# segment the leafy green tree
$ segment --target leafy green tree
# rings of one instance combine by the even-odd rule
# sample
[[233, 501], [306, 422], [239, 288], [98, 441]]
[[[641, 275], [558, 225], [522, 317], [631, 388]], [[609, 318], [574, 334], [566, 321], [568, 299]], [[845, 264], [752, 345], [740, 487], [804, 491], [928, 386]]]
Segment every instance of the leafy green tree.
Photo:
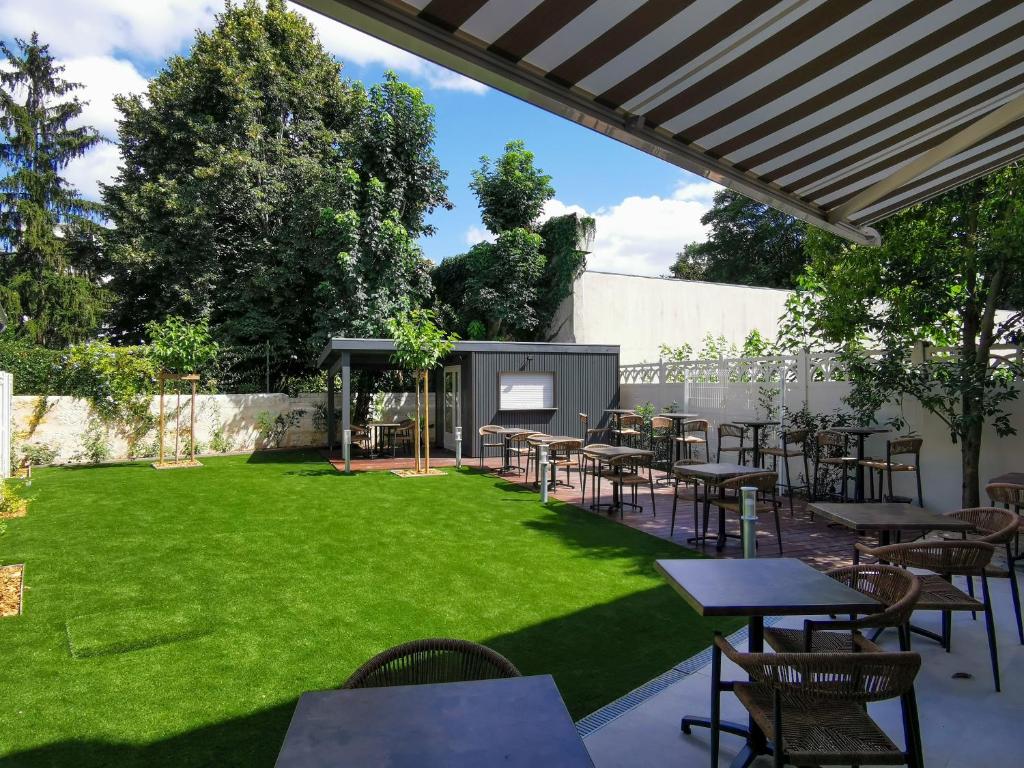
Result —
[[729, 190], [722, 190], [715, 194], [712, 208], [700, 220], [712, 229], [706, 242], [688, 244], [670, 269], [673, 276], [682, 279], [696, 279], [746, 285], [785, 288], [794, 288], [807, 260], [803, 248], [806, 226], [792, 217]]
[[220, 346], [212, 339], [208, 323], [204, 318], [192, 324], [180, 317], [172, 316], [161, 322], [149, 322], [146, 327], [150, 342], [150, 353], [161, 370], [176, 374], [189, 374], [196, 373], [215, 360]]
[[0, 303], [5, 304], [12, 319], [21, 318], [20, 333], [36, 343], [57, 348], [86, 338], [100, 326], [108, 296], [101, 286], [93, 247], [97, 226], [93, 219], [99, 207], [83, 198], [61, 175], [67, 165], [103, 140], [91, 126], [70, 127], [83, 111], [84, 103], [71, 94], [82, 85], [63, 79], [62, 70], [35, 32], [28, 41], [17, 39], [13, 48], [0, 41], [0, 167], [0, 279]]
[[326, 53], [308, 22], [278, 0], [228, 5], [211, 32], [199, 34], [188, 56], [174, 57], [151, 82], [146, 96], [118, 97], [124, 167], [104, 196], [115, 224], [108, 241], [119, 299], [114, 323], [130, 338], [141, 338], [146, 322], [172, 315], [208, 318], [215, 337], [228, 346], [268, 342], [275, 384], [309, 372], [327, 335], [384, 335], [388, 319], [430, 298], [429, 266], [414, 240], [431, 232], [424, 219], [436, 206], [448, 206], [443, 173], [431, 148], [434, 137], [433, 111], [419, 92], [390, 75], [371, 89], [340, 79], [340, 66]]
[[537, 326], [537, 317], [534, 307], [538, 297], [537, 284], [544, 271], [545, 258], [541, 252], [543, 242], [540, 236], [521, 227], [501, 232], [494, 244], [483, 242], [469, 250], [467, 262], [469, 276], [466, 281], [466, 309], [485, 319], [488, 338], [501, 338], [531, 331]]
[[479, 202], [483, 222], [489, 231], [497, 235], [504, 231], [519, 228], [530, 228], [538, 218], [545, 202], [553, 197], [555, 193], [550, 183], [552, 178], [534, 165], [534, 153], [526, 149], [523, 140], [514, 140], [507, 143], [503, 155], [493, 164], [487, 155], [481, 157], [479, 169], [473, 171], [470, 187]]
[[[1006, 370], [992, 367], [993, 345], [1019, 339], [1024, 312], [1015, 311], [999, 316], [999, 308], [1024, 306], [1020, 276], [1024, 271], [1024, 167], [1018, 163], [890, 218], [879, 227], [884, 242], [880, 248], [855, 246], [813, 229], [807, 243], [811, 262], [789, 306], [782, 335], [793, 344], [819, 343], [845, 350], [854, 386], [850, 404], [859, 411], [874, 411], [889, 399], [910, 395], [944, 422], [961, 449], [964, 506], [979, 505], [979, 461], [985, 424], [991, 424], [1000, 436], [1016, 433], [1003, 406], [1018, 395]], [[861, 355], [865, 347], [882, 347], [878, 358]]]

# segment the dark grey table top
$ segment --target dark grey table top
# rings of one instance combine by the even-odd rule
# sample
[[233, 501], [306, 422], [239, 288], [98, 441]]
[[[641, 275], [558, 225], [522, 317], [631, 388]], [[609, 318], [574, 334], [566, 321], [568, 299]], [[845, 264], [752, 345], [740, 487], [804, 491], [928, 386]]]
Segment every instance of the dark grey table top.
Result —
[[495, 430], [491, 433], [500, 435], [509, 436], [526, 433], [530, 433], [533, 431], [528, 429], [513, 427], [505, 427]]
[[1024, 485], [1024, 472], [1010, 472], [991, 478], [988, 483]]
[[538, 446], [544, 444], [548, 444], [560, 442], [576, 441], [582, 443], [582, 438], [571, 436], [565, 436], [539, 435], [528, 439], [528, 443]]
[[584, 446], [582, 450], [584, 454], [605, 458], [613, 458], [621, 456], [646, 455], [653, 455], [653, 452], [645, 449], [639, 449], [626, 446]]
[[882, 610], [879, 602], [837, 581], [799, 560], [791, 558], [772, 558], [768, 559], [710, 559], [658, 560], [655, 567], [674, 589], [700, 614], [706, 616], [765, 616], [870, 613]]
[[856, 531], [893, 530], [970, 530], [972, 526], [965, 521], [950, 518], [916, 506], [900, 503], [835, 503], [813, 502], [808, 504], [808, 509], [821, 515], [829, 520]]
[[635, 415], [635, 409], [615, 408], [611, 408], [609, 409], [605, 409], [604, 413], [616, 414], [629, 415]]
[[678, 420], [684, 419], [697, 418], [699, 414], [691, 413], [665, 412], [657, 415], [660, 417]]
[[461, 768], [557, 766], [590, 767], [594, 766], [550, 675], [458, 683], [326, 691], [304, 694], [299, 700], [276, 764], [277, 768], [319, 768], [385, 766], [389, 768]]
[[757, 468], [743, 465], [723, 463], [687, 464], [678, 463], [672, 467], [675, 474], [697, 477], [710, 480], [724, 480], [747, 474], [764, 471]]
[[847, 426], [838, 426], [836, 427], [831, 427], [829, 431], [843, 434], [864, 435], [879, 434], [891, 431], [884, 427], [869, 427]]
[[751, 420], [735, 420], [733, 423], [745, 426], [769, 426], [779, 424], [778, 420], [762, 420], [755, 419]]

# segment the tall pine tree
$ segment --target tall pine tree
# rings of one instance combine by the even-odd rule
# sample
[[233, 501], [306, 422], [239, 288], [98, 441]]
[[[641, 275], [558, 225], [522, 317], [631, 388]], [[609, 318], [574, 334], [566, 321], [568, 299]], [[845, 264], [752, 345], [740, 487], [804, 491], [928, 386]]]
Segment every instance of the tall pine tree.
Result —
[[84, 199], [61, 175], [69, 163], [103, 140], [92, 127], [70, 125], [82, 114], [84, 103], [72, 95], [82, 85], [65, 80], [48, 49], [34, 32], [29, 41], [17, 39], [13, 49], [0, 41], [0, 53], [6, 62], [0, 74], [0, 195], [0, 295], [15, 329], [36, 343], [55, 347], [82, 340], [97, 329], [104, 313], [106, 293], [99, 284], [93, 247], [97, 226], [91, 218], [99, 206]]

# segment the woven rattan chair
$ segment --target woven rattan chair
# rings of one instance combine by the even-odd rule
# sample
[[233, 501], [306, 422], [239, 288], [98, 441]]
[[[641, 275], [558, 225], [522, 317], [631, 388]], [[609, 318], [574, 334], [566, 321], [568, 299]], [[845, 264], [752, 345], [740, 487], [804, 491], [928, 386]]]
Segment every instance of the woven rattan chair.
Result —
[[[994, 622], [987, 572], [995, 547], [990, 543], [978, 541], [923, 540], [915, 542], [888, 545], [873, 548], [861, 543], [855, 544], [855, 559], [863, 555], [872, 556], [883, 562], [902, 567], [924, 569], [932, 573], [919, 576], [921, 590], [915, 611], [942, 611], [942, 630], [941, 641], [946, 650], [950, 650], [951, 636], [951, 612], [983, 612], [985, 616], [992, 670], [996, 691], [1000, 691], [1000, 679]], [[951, 583], [953, 576], [980, 577], [982, 585], [982, 601], [961, 591]]]
[[607, 469], [602, 471], [600, 477], [619, 487], [619, 508], [620, 518], [623, 518], [623, 508], [627, 503], [623, 498], [623, 494], [626, 488], [631, 488], [631, 500], [630, 505], [636, 508], [641, 508], [637, 501], [637, 488], [646, 485], [650, 490], [652, 513], [656, 518], [654, 484], [652, 470], [652, 463], [653, 457], [649, 454], [641, 454], [609, 458], [606, 462]]
[[371, 438], [369, 429], [364, 425], [352, 424], [350, 428], [351, 432], [351, 439], [352, 443], [359, 447], [361, 453], [365, 455], [370, 453], [371, 447]]
[[619, 445], [625, 445], [638, 447], [642, 436], [643, 422], [643, 417], [635, 414], [622, 414], [619, 419], [617, 428], [613, 429], [613, 433], [617, 438]]
[[[991, 507], [979, 508], [969, 508], [947, 513], [946, 516], [967, 521], [971, 523], [975, 532], [980, 535], [971, 537], [975, 540], [989, 543], [1005, 551], [1006, 563], [1005, 568], [991, 563], [985, 570], [989, 578], [1009, 578], [1012, 599], [1020, 644], [1024, 645], [1024, 626], [1022, 620], [1019, 587], [1016, 576], [1016, 555], [1011, 543], [1015, 541], [1018, 531], [1019, 518], [1013, 511]], [[968, 576], [967, 580], [968, 594], [974, 595], [973, 577]]]
[[813, 477], [812, 498], [817, 499], [822, 498], [821, 487], [822, 473], [820, 468], [824, 467], [825, 472], [836, 469], [841, 473], [838, 497], [844, 502], [848, 499], [848, 485], [850, 478], [850, 470], [856, 467], [857, 457], [849, 455], [848, 442], [848, 436], [835, 432], [825, 430], [817, 432], [815, 439], [815, 450], [813, 466]]
[[708, 442], [708, 434], [710, 427], [709, 421], [704, 419], [685, 420], [680, 426], [681, 434], [673, 439], [679, 447], [679, 459], [684, 460], [695, 461], [695, 451], [702, 447], [704, 451], [704, 461], [709, 461]]
[[495, 425], [485, 425], [478, 428], [478, 434], [480, 437], [479, 465], [482, 470], [485, 465], [485, 459], [488, 453], [498, 456], [503, 456], [505, 447], [504, 438], [496, 434], [502, 427]]
[[[716, 462], [722, 462], [722, 453], [736, 453], [736, 464], [744, 464], [748, 454], [752, 453], [752, 446], [745, 446], [747, 429], [741, 425], [729, 423], [718, 424], [717, 431], [717, 449]], [[726, 444], [726, 439], [738, 440], [738, 443]]]
[[[556, 484], [562, 485], [569, 488], [576, 488], [571, 483], [571, 471], [579, 468], [579, 454], [583, 444], [583, 440], [574, 438], [555, 442], [549, 444], [549, 460], [555, 467]], [[559, 469], [564, 469], [566, 477], [565, 483], [557, 482], [557, 474]]]
[[699, 504], [701, 500], [700, 493], [700, 482], [698, 478], [680, 473], [675, 469], [698, 463], [693, 460], [682, 459], [673, 464], [673, 502], [670, 526], [670, 539], [674, 532], [674, 528], [678, 506], [680, 486], [684, 488], [693, 485], [693, 505], [694, 537], [698, 536], [700, 532], [699, 521]]
[[[600, 496], [600, 474], [602, 470], [603, 461], [598, 457], [588, 455], [580, 450], [579, 457], [579, 469], [581, 480], [581, 501], [586, 504], [586, 493], [588, 484], [591, 488], [591, 505], [593, 506]], [[609, 443], [596, 442], [585, 442], [585, 447], [603, 448], [612, 447]], [[588, 432], [597, 432], [601, 430], [588, 430]]]
[[650, 430], [650, 449], [655, 454], [653, 464], [659, 469], [665, 472], [667, 476], [671, 474], [673, 447], [673, 436], [674, 426], [671, 419], [661, 416], [656, 416], [651, 419]]
[[[712, 661], [711, 766], [717, 766], [721, 728], [719, 699], [722, 691], [730, 689], [774, 746], [773, 765], [780, 768], [785, 765], [907, 765], [920, 768], [922, 760], [918, 715], [913, 683], [922, 662], [919, 654], [910, 652], [882, 653], [741, 653], [716, 632]], [[866, 704], [896, 698], [901, 700], [905, 748], [901, 749], [869, 715]], [[722, 654], [748, 674], [749, 681], [721, 682]]]
[[[533, 432], [526, 437], [527, 461], [524, 481], [529, 482], [531, 464], [534, 468], [535, 475], [539, 473], [539, 468], [537, 465], [537, 451], [540, 439], [548, 437], [547, 433], [539, 432]], [[538, 482], [540, 478], [535, 478]]]
[[909, 620], [920, 593], [920, 582], [914, 574], [902, 568], [878, 564], [864, 564], [833, 569], [827, 572], [831, 578], [879, 601], [884, 607], [883, 611], [847, 620], [804, 620], [804, 629], [765, 628], [764, 640], [774, 650], [785, 653], [810, 652], [881, 652], [880, 648], [861, 634], [861, 630], [888, 627], [898, 628], [901, 650], [909, 650]]
[[521, 432], [513, 435], [509, 439], [509, 448], [510, 456], [516, 458], [516, 470], [520, 472], [525, 472], [523, 465], [523, 457], [525, 456], [529, 464], [529, 457], [532, 455], [533, 449], [528, 442], [529, 437], [536, 433], [525, 430]]
[[[789, 498], [790, 516], [794, 515], [794, 504], [793, 499], [794, 491], [802, 489], [810, 493], [809, 472], [808, 459], [806, 445], [809, 435], [809, 430], [805, 429], [783, 430], [779, 432], [779, 447], [770, 446], [760, 449], [761, 457], [768, 456], [773, 456], [773, 471], [779, 472], [778, 461], [782, 458], [785, 471], [783, 480], [778, 484], [785, 489]], [[799, 458], [803, 460], [805, 482], [801, 484], [794, 484], [792, 479], [789, 461], [794, 458]]]
[[414, 427], [415, 423], [414, 419], [408, 418], [400, 421], [398, 426], [395, 431], [396, 450], [401, 449], [407, 450], [410, 455], [413, 453], [414, 437]]
[[465, 640], [436, 638], [408, 642], [387, 650], [371, 658], [352, 674], [342, 687], [348, 689], [443, 683], [520, 677], [521, 673], [508, 659], [488, 647]]
[[[1024, 485], [1009, 483], [991, 483], [986, 486], [986, 491], [993, 506], [1000, 504], [1013, 511], [1019, 516], [1024, 505]], [[1018, 520], [1018, 534], [1015, 541], [1014, 552], [1017, 559], [1021, 558], [1020, 537], [1020, 528], [1024, 528], [1024, 517]]]
[[[887, 441], [885, 460], [871, 458], [862, 460], [860, 464], [868, 469], [870, 482], [870, 494], [874, 498], [874, 477], [877, 472], [879, 496], [884, 500], [893, 501], [897, 500], [893, 492], [893, 474], [900, 472], [915, 472], [918, 506], [924, 508], [920, 467], [920, 453], [923, 443], [921, 438], [904, 436]], [[894, 457], [913, 456], [913, 461], [902, 462], [894, 460]], [[885, 481], [887, 493], [883, 489], [883, 481]]]
[[[737, 515], [742, 515], [742, 501], [740, 497], [740, 489], [744, 487], [753, 487], [757, 489], [757, 502], [755, 508], [758, 518], [763, 514], [771, 514], [774, 518], [778, 550], [781, 556], [783, 551], [779, 514], [779, 503], [775, 497], [778, 475], [773, 472], [758, 472], [732, 478], [724, 481], [718, 485], [720, 496], [711, 499], [711, 504], [721, 509]], [[705, 516], [704, 522], [705, 536], [708, 522]], [[743, 528], [742, 523], [740, 527], [742, 543]], [[728, 495], [730, 491], [734, 492], [732, 496]]]

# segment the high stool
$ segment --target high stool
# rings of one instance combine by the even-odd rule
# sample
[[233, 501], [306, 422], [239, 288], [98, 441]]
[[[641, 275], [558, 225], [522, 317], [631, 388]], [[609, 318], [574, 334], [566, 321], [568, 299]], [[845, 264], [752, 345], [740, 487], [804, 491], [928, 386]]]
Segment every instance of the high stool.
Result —
[[[893, 474], [897, 472], [915, 472], [917, 490], [918, 506], [923, 507], [922, 485], [920, 471], [920, 451], [924, 441], [920, 438], [912, 437], [899, 437], [887, 441], [885, 460], [871, 458], [862, 460], [860, 464], [868, 469], [869, 473], [871, 497], [875, 498], [874, 487], [874, 473], [878, 472], [879, 496], [885, 500], [892, 501], [896, 499], [893, 492]], [[913, 462], [901, 462], [892, 460], [897, 456], [913, 456]], [[887, 479], [887, 485], [888, 495], [883, 492], [883, 479]]]
[[[773, 470], [779, 474], [778, 462], [781, 457], [785, 468], [785, 481], [779, 483], [779, 487], [785, 489], [789, 498], [790, 516], [794, 515], [793, 491], [799, 489], [806, 490], [810, 495], [810, 476], [806, 446], [806, 442], [810, 432], [806, 429], [782, 430], [779, 434], [781, 446], [763, 448], [760, 452], [762, 456], [773, 456]], [[804, 465], [804, 474], [805, 482], [801, 484], [793, 484], [789, 462], [793, 458], [801, 458]]]

